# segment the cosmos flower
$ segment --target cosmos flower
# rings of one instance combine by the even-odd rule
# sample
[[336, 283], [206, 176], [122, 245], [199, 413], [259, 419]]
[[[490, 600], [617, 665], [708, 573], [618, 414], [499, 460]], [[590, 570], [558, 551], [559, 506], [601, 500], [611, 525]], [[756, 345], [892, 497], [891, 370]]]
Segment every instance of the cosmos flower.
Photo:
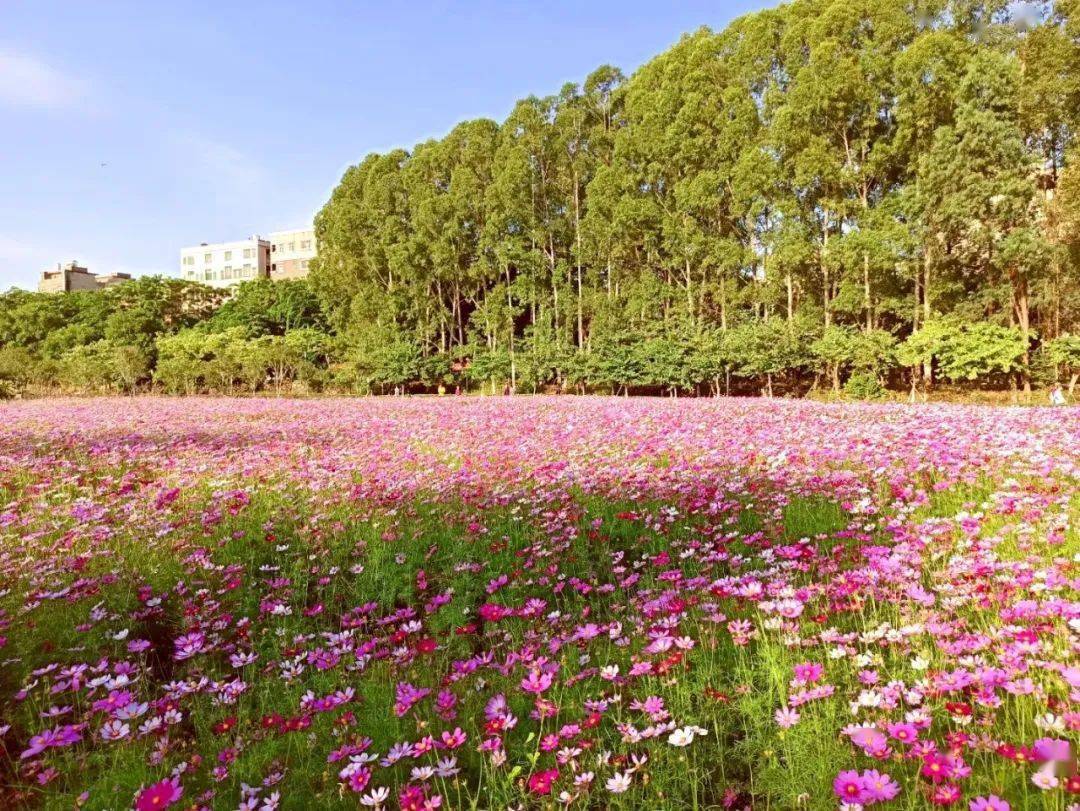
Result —
[[862, 776], [857, 771], [850, 770], [840, 772], [834, 780], [833, 787], [835, 795], [843, 802], [863, 804], [868, 802], [872, 797]]
[[969, 811], [1011, 811], [1010, 804], [995, 795], [974, 797], [969, 803]]
[[135, 800], [135, 811], [156, 811], [160, 809], [167, 808], [177, 802], [183, 794], [183, 789], [178, 780], [174, 779], [166, 779], [153, 784], [141, 790]]
[[796, 725], [800, 719], [800, 715], [798, 711], [788, 706], [784, 706], [777, 709], [774, 714], [774, 719], [778, 726], [784, 729], [788, 729]]
[[630, 774], [621, 772], [616, 772], [612, 777], [608, 778], [605, 784], [608, 791], [614, 794], [618, 794], [625, 793], [631, 787], [631, 778]]
[[527, 786], [530, 792], [535, 794], [542, 795], [550, 794], [553, 782], [558, 778], [560, 772], [556, 769], [537, 771], [530, 775], [527, 781]]
[[874, 770], [867, 770], [862, 773], [863, 785], [873, 802], [881, 802], [890, 800], [896, 797], [900, 791], [900, 786], [887, 774]]

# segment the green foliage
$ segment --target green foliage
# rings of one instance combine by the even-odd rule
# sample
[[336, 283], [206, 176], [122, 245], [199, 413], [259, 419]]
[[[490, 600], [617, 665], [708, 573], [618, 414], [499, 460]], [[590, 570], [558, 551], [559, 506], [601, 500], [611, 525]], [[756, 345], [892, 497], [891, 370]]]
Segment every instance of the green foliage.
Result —
[[103, 339], [89, 344], [83, 344], [70, 348], [59, 360], [58, 379], [61, 384], [70, 389], [109, 392], [133, 392], [140, 381], [147, 377], [150, 369], [150, 356], [141, 346], [118, 344]]
[[305, 279], [275, 281], [256, 279], [237, 286], [235, 294], [219, 307], [207, 322], [207, 328], [213, 330], [224, 330], [239, 328], [252, 337], [267, 335], [282, 335], [293, 330], [306, 329], [325, 330], [325, 321], [317, 298], [310, 284]]
[[933, 362], [941, 376], [950, 381], [974, 380], [981, 376], [1019, 371], [1027, 346], [1020, 330], [982, 322], [966, 323], [942, 319], [929, 323], [919, 332], [908, 338], [899, 348], [898, 356], [904, 365], [915, 366]]
[[740, 325], [725, 335], [725, 343], [735, 371], [743, 376], [764, 378], [767, 393], [772, 394], [772, 378], [801, 369], [809, 359], [809, 354], [800, 339], [804, 337], [790, 325], [778, 318], [765, 321], [751, 321]]
[[1046, 344], [1045, 348], [1053, 363], [1070, 371], [1080, 370], [1080, 335], [1064, 334]]
[[843, 391], [846, 397], [857, 400], [877, 400], [884, 399], [887, 395], [887, 391], [877, 375], [865, 371], [852, 374], [844, 384]]

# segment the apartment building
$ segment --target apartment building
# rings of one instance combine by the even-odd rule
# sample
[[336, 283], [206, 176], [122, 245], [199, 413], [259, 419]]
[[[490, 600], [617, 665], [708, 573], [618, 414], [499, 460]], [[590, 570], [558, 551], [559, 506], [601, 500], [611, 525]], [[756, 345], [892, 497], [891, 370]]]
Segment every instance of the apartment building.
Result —
[[268, 278], [271, 261], [271, 242], [256, 235], [248, 239], [214, 244], [204, 243], [197, 246], [182, 248], [180, 254], [180, 271], [182, 279], [199, 282], [214, 287], [225, 287], [258, 278]]
[[316, 244], [313, 228], [274, 232], [269, 235], [271, 246], [271, 260], [269, 277], [274, 280], [303, 278], [307, 276], [310, 268], [310, 261], [316, 256]]
[[117, 285], [130, 280], [131, 276], [125, 273], [117, 273], [101, 275], [93, 273], [74, 260], [65, 264], [57, 264], [56, 270], [47, 270], [42, 272], [38, 285], [38, 291], [44, 293], [52, 293], [86, 291], [94, 291]]

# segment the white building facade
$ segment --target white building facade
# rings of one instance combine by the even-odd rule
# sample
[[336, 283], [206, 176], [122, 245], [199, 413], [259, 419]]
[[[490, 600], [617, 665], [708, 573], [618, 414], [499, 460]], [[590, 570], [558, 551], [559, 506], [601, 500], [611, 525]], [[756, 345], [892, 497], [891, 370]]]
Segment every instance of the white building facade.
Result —
[[225, 287], [259, 278], [268, 278], [271, 262], [271, 242], [256, 235], [248, 239], [222, 243], [204, 244], [180, 249], [180, 270], [181, 278], [215, 287]]
[[274, 280], [303, 278], [309, 274], [311, 260], [316, 256], [316, 242], [313, 228], [274, 232], [270, 234], [271, 254], [269, 277]]

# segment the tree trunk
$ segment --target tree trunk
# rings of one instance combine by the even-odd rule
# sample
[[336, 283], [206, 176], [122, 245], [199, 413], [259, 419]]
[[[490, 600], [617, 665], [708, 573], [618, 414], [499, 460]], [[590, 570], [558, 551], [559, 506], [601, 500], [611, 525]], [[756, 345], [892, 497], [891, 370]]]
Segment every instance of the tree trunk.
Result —
[[785, 274], [786, 300], [786, 309], [787, 321], [789, 333], [793, 334], [794, 328], [794, 290], [792, 277], [790, 271]]
[[868, 334], [874, 326], [871, 287], [868, 253], [864, 251], [863, 258], [864, 306], [866, 313], [866, 330]]
[[[926, 251], [923, 261], [923, 325], [927, 324], [931, 318], [931, 298], [930, 294], [931, 272], [931, 265], [930, 252]], [[932, 360], [928, 359], [923, 365], [923, 374], [927, 389], [933, 384], [933, 373]]]
[[831, 323], [831, 314], [829, 309], [830, 303], [830, 278], [827, 260], [827, 256], [829, 233], [829, 213], [826, 209], [824, 212], [824, 222], [822, 232], [822, 246], [820, 258], [820, 268], [823, 279], [823, 295], [824, 327], [829, 327]]
[[689, 316], [691, 325], [695, 324], [695, 311], [692, 287], [692, 272], [689, 258], [687, 257], [684, 262], [686, 288], [686, 292]]
[[1029, 301], [1026, 276], [1016, 270], [1013, 274], [1014, 303], [1016, 318], [1022, 335], [1023, 347], [1021, 378], [1023, 386], [1023, 391], [1026, 399], [1030, 399], [1032, 390], [1031, 383], [1030, 354], [1030, 318]]
[[727, 330], [727, 308], [726, 285], [726, 281], [723, 275], [720, 276], [720, 317], [721, 331], [726, 332]]
[[574, 175], [575, 236], [576, 246], [576, 274], [577, 296], [577, 341], [579, 352], [584, 346], [583, 323], [583, 300], [582, 277], [582, 244], [580, 224], [580, 195], [576, 169]]

